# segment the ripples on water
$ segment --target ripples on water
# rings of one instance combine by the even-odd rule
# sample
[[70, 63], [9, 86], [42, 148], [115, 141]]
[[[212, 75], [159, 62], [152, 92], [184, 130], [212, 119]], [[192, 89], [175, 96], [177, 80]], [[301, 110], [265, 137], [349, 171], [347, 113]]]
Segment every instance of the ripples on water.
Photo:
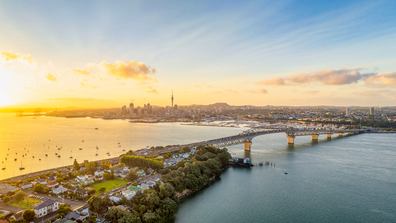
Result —
[[394, 162], [396, 155], [396, 149], [393, 145], [396, 135], [388, 134], [365, 134], [340, 137], [333, 135], [332, 140], [328, 140], [323, 135], [317, 143], [311, 142], [311, 137], [296, 137], [295, 146], [287, 146], [284, 133], [256, 137], [253, 141], [251, 153], [244, 153], [242, 145], [229, 147], [229, 151], [243, 157], [251, 157], [253, 162], [268, 161], [275, 163], [276, 167], [267, 166], [248, 169], [242, 168], [230, 168], [224, 172], [220, 179], [204, 189], [183, 200], [179, 206], [176, 222], [396, 222], [396, 166]]

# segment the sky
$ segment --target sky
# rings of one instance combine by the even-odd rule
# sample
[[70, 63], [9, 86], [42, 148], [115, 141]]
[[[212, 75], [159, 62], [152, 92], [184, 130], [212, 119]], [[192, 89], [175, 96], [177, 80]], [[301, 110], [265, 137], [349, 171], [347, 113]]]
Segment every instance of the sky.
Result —
[[71, 107], [92, 108], [119, 107], [133, 102], [137, 107], [147, 103], [169, 107], [173, 90], [175, 104], [183, 105], [225, 102], [231, 105], [327, 106], [396, 106], [396, 1], [337, 1], [286, 0], [281, 1], [101, 1], [0, 1], [0, 107], [45, 107], [58, 108]]

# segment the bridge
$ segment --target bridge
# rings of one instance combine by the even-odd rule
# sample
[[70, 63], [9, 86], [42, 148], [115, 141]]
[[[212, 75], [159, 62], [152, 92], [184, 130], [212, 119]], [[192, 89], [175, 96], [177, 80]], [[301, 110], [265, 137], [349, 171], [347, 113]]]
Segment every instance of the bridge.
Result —
[[327, 135], [328, 140], [333, 134], [337, 134], [341, 136], [345, 134], [351, 135], [371, 131], [366, 129], [330, 129], [308, 130], [271, 129], [260, 127], [256, 127], [245, 131], [237, 135], [226, 137], [205, 141], [199, 142], [184, 145], [182, 146], [195, 147], [201, 145], [211, 145], [218, 148], [230, 146], [240, 144], [244, 144], [244, 151], [250, 151], [253, 138], [261, 135], [277, 133], [281, 132], [285, 132], [286, 134], [288, 144], [294, 144], [294, 140], [296, 136], [302, 136], [311, 135], [313, 141], [317, 141], [320, 134], [321, 135]]

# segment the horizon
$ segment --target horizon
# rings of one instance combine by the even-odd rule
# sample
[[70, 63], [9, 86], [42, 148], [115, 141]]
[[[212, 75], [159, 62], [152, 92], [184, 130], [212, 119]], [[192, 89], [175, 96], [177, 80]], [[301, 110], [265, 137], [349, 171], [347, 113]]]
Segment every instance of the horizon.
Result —
[[185, 2], [135, 2], [121, 1], [116, 4], [109, 2], [90, 2], [46, 1], [26, 2], [22, 5], [14, 2], [0, 1], [0, 23], [3, 29], [0, 39], [0, 109], [37, 108], [60, 108], [75, 107], [79, 109], [115, 108], [132, 103], [140, 106], [149, 103], [159, 106], [169, 106], [172, 92], [178, 106], [213, 104], [220, 101], [233, 105], [302, 107], [306, 106], [361, 107], [391, 107], [396, 105], [396, 57], [394, 53], [396, 49], [396, 4], [391, 1], [336, 1], [313, 4], [307, 1], [300, 0], [284, 2], [258, 1], [239, 2], [231, 1], [189, 3]]

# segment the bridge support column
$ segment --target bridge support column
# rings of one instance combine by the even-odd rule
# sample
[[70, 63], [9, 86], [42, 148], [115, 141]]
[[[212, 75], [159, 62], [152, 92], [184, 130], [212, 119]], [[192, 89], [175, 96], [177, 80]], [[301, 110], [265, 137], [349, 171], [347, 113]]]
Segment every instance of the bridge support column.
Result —
[[251, 144], [253, 143], [249, 142], [244, 142], [244, 150], [246, 151], [250, 151], [251, 149]]
[[288, 144], [294, 144], [294, 140], [295, 136], [293, 136], [287, 135]]
[[339, 136], [343, 136], [343, 133], [339, 132], [338, 134]]
[[318, 141], [318, 139], [319, 135], [311, 135], [312, 139], [312, 141]]
[[327, 134], [327, 139], [331, 139], [332, 135], [333, 134]]

